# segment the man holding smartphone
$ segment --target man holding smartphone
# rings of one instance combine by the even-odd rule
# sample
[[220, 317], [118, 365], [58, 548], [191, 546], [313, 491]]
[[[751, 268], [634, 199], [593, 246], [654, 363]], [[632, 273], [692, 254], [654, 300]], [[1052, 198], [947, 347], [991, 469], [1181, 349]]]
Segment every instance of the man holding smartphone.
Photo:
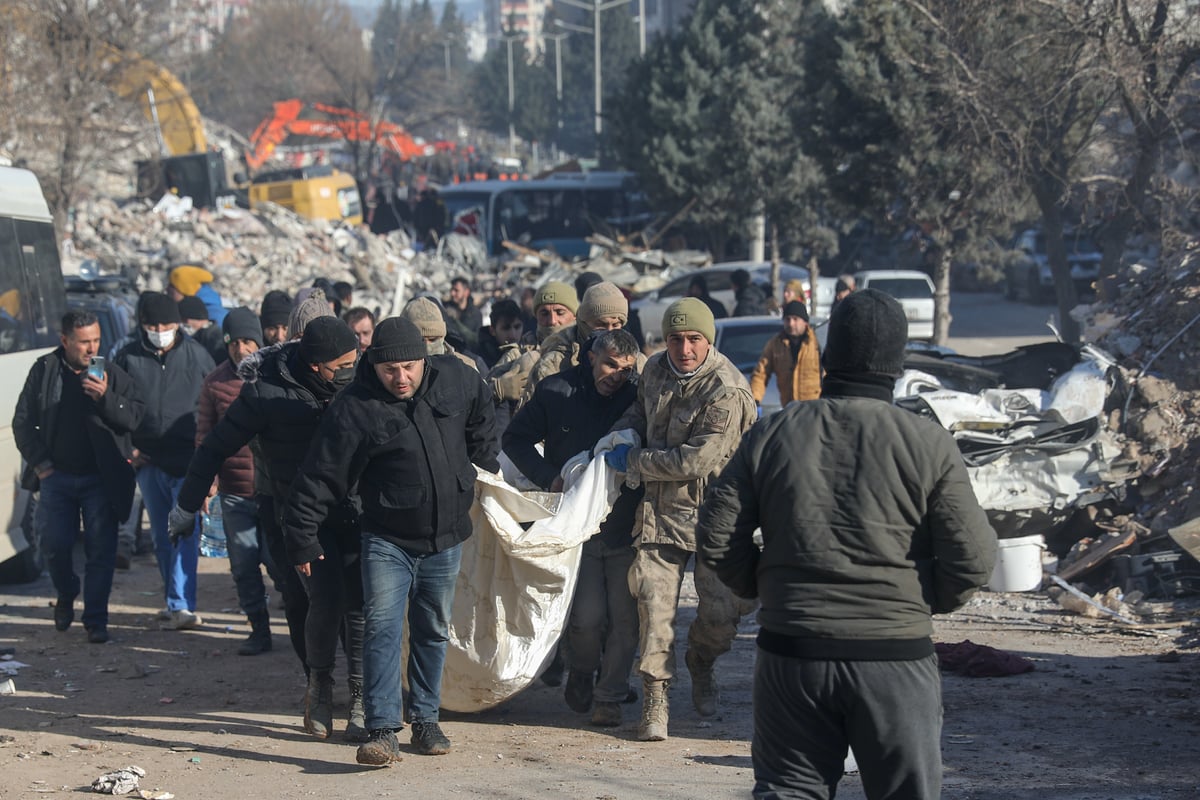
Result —
[[91, 643], [107, 642], [108, 603], [116, 560], [118, 522], [129, 515], [134, 491], [134, 473], [130, 463], [132, 431], [139, 425], [145, 409], [130, 375], [97, 355], [101, 337], [100, 323], [91, 312], [72, 310], [62, 318], [61, 347], [35, 361], [18, 400], [12, 423], [14, 439], [26, 463], [21, 485], [31, 490], [41, 489], [36, 517], [57, 597], [54, 612], [55, 629], [66, 632], [74, 620], [73, 603], [82, 588], [71, 559], [82, 518], [85, 554], [83, 623]]

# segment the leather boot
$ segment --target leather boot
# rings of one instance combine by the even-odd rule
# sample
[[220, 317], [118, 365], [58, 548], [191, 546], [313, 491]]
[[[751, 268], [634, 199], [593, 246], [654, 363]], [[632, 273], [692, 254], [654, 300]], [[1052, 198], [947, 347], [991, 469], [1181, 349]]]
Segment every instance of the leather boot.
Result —
[[347, 742], [364, 743], [369, 740], [369, 733], [365, 727], [365, 711], [363, 697], [363, 687], [361, 679], [350, 679], [348, 682], [350, 694], [350, 706], [347, 726], [344, 736]]
[[642, 741], [665, 741], [668, 737], [668, 730], [669, 708], [668, 695], [669, 681], [657, 681], [646, 679], [643, 684], [644, 693], [642, 717], [638, 729], [638, 738]]
[[713, 662], [705, 660], [695, 654], [693, 650], [689, 649], [686, 654], [685, 661], [691, 676], [692, 686], [692, 698], [695, 709], [701, 716], [708, 717], [716, 714], [719, 700], [719, 688], [713, 672]]
[[272, 641], [270, 628], [269, 613], [265, 610], [255, 614], [249, 618], [251, 625], [252, 631], [248, 638], [239, 646], [238, 655], [251, 656], [270, 651], [272, 647]]
[[328, 738], [332, 732], [333, 703], [332, 699], [333, 689], [333, 680], [330, 670], [311, 670], [305, 700], [304, 729], [310, 734], [318, 738]]

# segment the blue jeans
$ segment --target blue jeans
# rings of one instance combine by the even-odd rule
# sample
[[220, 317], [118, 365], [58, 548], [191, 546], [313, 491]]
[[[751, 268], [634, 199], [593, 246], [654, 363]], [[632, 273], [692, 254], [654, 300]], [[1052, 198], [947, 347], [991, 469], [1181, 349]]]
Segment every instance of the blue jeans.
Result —
[[155, 548], [155, 554], [164, 586], [164, 595], [167, 609], [171, 611], [183, 610], [196, 611], [197, 569], [199, 554], [199, 540], [198, 525], [192, 536], [181, 538], [177, 547], [171, 544], [167, 523], [168, 515], [175, 504], [184, 478], [171, 476], [154, 465], [146, 465], [138, 470], [137, 479], [149, 519]]
[[381, 537], [364, 532], [362, 552], [365, 628], [364, 659], [364, 697], [367, 726], [370, 730], [402, 728], [401, 671], [401, 644], [407, 604], [409, 651], [407, 674], [409, 686], [409, 717], [412, 722], [436, 722], [439, 718], [441, 680], [448, 640], [450, 612], [461, 559], [461, 544], [438, 553], [422, 554], [412, 553]]
[[266, 565], [269, 573], [273, 572], [273, 562], [258, 528], [258, 505], [252, 498], [246, 498], [220, 493], [220, 499], [229, 563], [241, 609], [249, 618], [268, 611], [266, 588], [259, 564]]
[[99, 474], [79, 475], [56, 471], [42, 481], [35, 522], [40, 533], [50, 575], [58, 595], [73, 599], [80, 594], [80, 579], [74, 570], [73, 553], [82, 517], [85, 559], [83, 588], [84, 596], [83, 624], [87, 628], [107, 626], [108, 620], [108, 602], [113, 581], [117, 543], [117, 521]]

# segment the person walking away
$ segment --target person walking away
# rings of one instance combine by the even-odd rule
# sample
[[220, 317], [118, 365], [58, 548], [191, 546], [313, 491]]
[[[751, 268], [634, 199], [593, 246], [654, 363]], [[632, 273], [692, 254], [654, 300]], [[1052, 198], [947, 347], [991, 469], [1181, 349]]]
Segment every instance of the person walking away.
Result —
[[26, 464], [21, 485], [31, 491], [40, 491], [35, 523], [41, 532], [49, 572], [57, 595], [53, 616], [56, 630], [67, 631], [74, 620], [73, 603], [82, 588], [73, 564], [73, 554], [82, 519], [84, 538], [83, 623], [89, 643], [108, 642], [108, 606], [117, 554], [118, 522], [129, 515], [134, 492], [134, 473], [129, 461], [132, 450], [130, 434], [140, 423], [145, 407], [131, 376], [111, 363], [90, 367], [100, 348], [101, 327], [94, 313], [73, 309], [61, 319], [60, 347], [34, 362], [17, 401], [12, 423], [13, 439]]
[[[307, 322], [300, 340], [259, 351], [241, 364], [239, 374], [245, 382], [238, 396], [200, 446], [191, 462], [175, 509], [171, 513], [173, 534], [189, 536], [193, 520], [222, 464], [256, 437], [260, 446], [280, 527], [286, 502], [321, 419], [339, 391], [351, 381], [357, 354], [355, 337], [343, 321], [328, 315]], [[329, 513], [321, 519], [316, 534], [327, 557], [302, 577], [309, 602], [304, 622], [303, 662], [309, 679], [305, 701], [304, 730], [319, 739], [333, 734], [333, 673], [340, 630], [344, 628], [351, 703], [346, 739], [363, 739], [361, 693], [362, 671], [362, 596], [356, 511], [348, 489], [329, 506]], [[277, 565], [291, 563], [285, 551]], [[289, 626], [294, 623], [289, 609]]]
[[[715, 322], [709, 308], [696, 298], [682, 298], [667, 307], [661, 327], [667, 350], [650, 357], [638, 383], [638, 397], [611, 430], [632, 430], [644, 445], [619, 445], [603, 456], [611, 466], [626, 473], [626, 485], [645, 487], [634, 530], [637, 552], [629, 576], [630, 588], [638, 603], [640, 630], [640, 672], [644, 681], [643, 713], [637, 736], [644, 741], [662, 741], [668, 737], [668, 689], [675, 676], [674, 625], [682, 579], [696, 549], [695, 526], [698, 507], [708, 482], [717, 476], [756, 417], [755, 406], [745, 379], [734, 365], [714, 348]], [[739, 620], [754, 606], [736, 598], [705, 565], [697, 563], [694, 576], [698, 598], [697, 615], [689, 630], [686, 663], [692, 678], [692, 702], [701, 716], [715, 715], [720, 695], [713, 670], [716, 659], [731, 648]]]
[[808, 324], [808, 308], [800, 301], [792, 300], [783, 307], [782, 331], [767, 342], [750, 378], [750, 388], [756, 403], [761, 404], [769, 381], [773, 375], [778, 385], [781, 407], [795, 401], [817, 399], [821, 390], [821, 367], [819, 346], [815, 332]]
[[762, 290], [752, 282], [749, 272], [744, 269], [737, 269], [730, 276], [730, 282], [735, 294], [735, 305], [732, 315], [734, 317], [755, 316], [767, 314], [766, 301], [766, 296]]
[[474, 497], [476, 466], [498, 472], [490, 397], [479, 374], [452, 356], [428, 356], [422, 334], [410, 319], [399, 317], [382, 320], [353, 381], [331, 405], [295, 482], [283, 519], [292, 561], [304, 573], [317, 569], [329, 555], [318, 535], [319, 525], [335, 502], [356, 486], [362, 510], [362, 569], [366, 619], [364, 655], [366, 720], [371, 738], [357, 750], [356, 759], [360, 764], [385, 765], [401, 759], [396, 733], [402, 726], [400, 679], [402, 638], [407, 627], [409, 654], [406, 672], [409, 689], [408, 717], [412, 724], [411, 742], [419, 754], [447, 754], [451, 744], [439, 725], [440, 690], [449, 632], [449, 617], [464, 541], [473, 533], [469, 513]]
[[163, 582], [166, 605], [159, 618], [174, 629], [191, 629], [202, 623], [196, 612], [198, 536], [177, 545], [171, 541], [166, 521], [176, 499], [195, 446], [195, 411], [204, 377], [216, 367], [203, 346], [183, 334], [177, 304], [164, 294], [148, 291], [141, 296], [140, 339], [122, 348], [113, 361], [132, 377], [145, 404], [145, 412], [133, 436], [133, 463], [151, 527], [157, 561]]
[[[931, 638], [931, 615], [957, 610], [990, 577], [997, 548], [996, 537], [973, 491], [954, 439], [938, 424], [892, 406], [892, 384], [902, 371], [908, 325], [901, 305], [884, 292], [868, 289], [845, 298], [831, 316], [825, 357], [826, 373], [822, 399], [792, 405], [752, 429], [710, 490], [700, 513], [697, 533], [700, 559], [741, 598], [761, 598], [753, 695], [754, 798], [833, 798], [848, 748], [853, 750], [869, 800], [935, 800], [941, 796], [942, 767], [940, 751], [942, 708], [938, 662]], [[752, 536], [758, 527], [762, 533], [761, 553]]]
[[[621, 722], [620, 705], [630, 693], [629, 681], [638, 642], [638, 609], [629, 588], [628, 575], [634, 560], [632, 537], [634, 518], [644, 490], [624, 486], [598, 533], [583, 545], [577, 584], [568, 619], [566, 657], [570, 669], [564, 695], [569, 708], [582, 714], [593, 709], [592, 724], [617, 727]], [[625, 330], [604, 331], [593, 339], [585, 361], [573, 370], [550, 376], [540, 383], [531, 401], [520, 410], [503, 436], [503, 450], [523, 474], [545, 491], [564, 491], [563, 469], [581, 453], [587, 454], [636, 399], [636, 359], [640, 352], [635, 339]], [[544, 455], [535, 446], [543, 443]]]
[[[209, 494], [217, 490], [223, 518], [229, 562], [240, 606], [251, 626], [251, 634], [238, 648], [238, 655], [252, 656], [270, 651], [272, 647], [268, 598], [259, 564], [267, 566], [269, 574], [275, 569], [257, 521], [258, 510], [254, 497], [254, 457], [247, 445], [225, 461]], [[197, 449], [240, 394], [244, 380], [237, 374], [237, 366], [262, 347], [261, 322], [249, 308], [231, 309], [222, 324], [228, 357], [204, 379], [197, 407], [196, 444]]]

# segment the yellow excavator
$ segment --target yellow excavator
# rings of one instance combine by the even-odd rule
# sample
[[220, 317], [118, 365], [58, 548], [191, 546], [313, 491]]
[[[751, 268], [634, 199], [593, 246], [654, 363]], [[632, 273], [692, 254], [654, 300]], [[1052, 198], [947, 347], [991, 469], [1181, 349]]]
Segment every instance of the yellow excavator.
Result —
[[158, 132], [160, 157], [137, 163], [138, 195], [157, 199], [169, 192], [191, 197], [195, 206], [204, 208], [240, 204], [253, 206], [255, 202], [270, 200], [308, 218], [335, 221], [356, 225], [362, 223], [362, 208], [356, 182], [351, 175], [326, 166], [319, 166], [260, 174], [251, 182], [237, 176], [238, 185], [229, 183], [225, 160], [220, 151], [208, 147], [201, 115], [187, 90], [174, 74], [147, 58], [109, 47], [107, 57], [121, 62], [116, 92], [127, 99], [137, 101]]

